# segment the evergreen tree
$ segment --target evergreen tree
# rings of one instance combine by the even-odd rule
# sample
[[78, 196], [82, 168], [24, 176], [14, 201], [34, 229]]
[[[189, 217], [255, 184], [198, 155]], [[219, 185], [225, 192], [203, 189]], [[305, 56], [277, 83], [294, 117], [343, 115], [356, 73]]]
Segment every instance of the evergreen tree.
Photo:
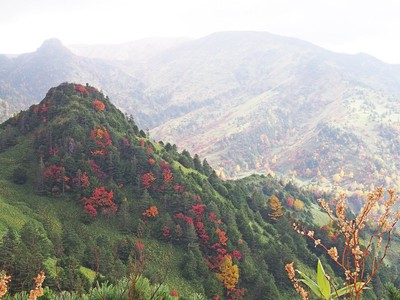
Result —
[[15, 270], [13, 273], [13, 278], [12, 285], [15, 289], [15, 291], [25, 290], [28, 285], [31, 285], [31, 281], [40, 271], [45, 270], [44, 261], [52, 254], [52, 244], [47, 237], [43, 228], [34, 222], [28, 222], [21, 228], [21, 241], [20, 246], [16, 251], [16, 259]]
[[197, 263], [194, 255], [191, 249], [184, 255], [182, 262], [181, 268], [183, 276], [188, 279], [191, 280], [195, 279], [197, 277], [197, 273], [196, 271], [197, 267]]
[[9, 274], [13, 274], [15, 270], [15, 266], [17, 258], [16, 255], [18, 248], [19, 250], [20, 244], [17, 234], [13, 229], [8, 229], [7, 233], [3, 236], [1, 245], [0, 246], [0, 270], [4, 270]]
[[79, 262], [75, 257], [66, 256], [61, 259], [60, 266], [62, 270], [59, 275], [59, 281], [61, 290], [82, 292], [87, 288], [89, 284], [87, 279], [82, 275], [79, 269]]
[[259, 211], [265, 201], [262, 194], [259, 190], [255, 190], [250, 197], [249, 196], [247, 201], [250, 208], [254, 211]]
[[202, 173], [204, 172], [202, 164], [198, 155], [199, 154], [195, 154], [193, 158], [193, 161], [194, 167], [198, 172]]
[[207, 176], [211, 175], [211, 174], [213, 171], [212, 167], [211, 167], [206, 159], [204, 159], [203, 162], [203, 166], [204, 174]]
[[78, 235], [73, 226], [65, 226], [63, 230], [62, 237], [62, 241], [64, 253], [67, 256], [72, 256], [80, 260], [83, 256], [84, 248], [84, 243], [81, 237]]

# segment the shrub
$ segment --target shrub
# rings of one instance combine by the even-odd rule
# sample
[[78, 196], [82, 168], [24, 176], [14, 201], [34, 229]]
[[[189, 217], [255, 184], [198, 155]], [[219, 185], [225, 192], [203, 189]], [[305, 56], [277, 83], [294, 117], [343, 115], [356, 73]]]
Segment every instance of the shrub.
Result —
[[17, 184], [21, 184], [21, 185], [26, 183], [28, 178], [27, 171], [26, 169], [20, 166], [19, 166], [15, 168], [12, 175], [12, 181]]

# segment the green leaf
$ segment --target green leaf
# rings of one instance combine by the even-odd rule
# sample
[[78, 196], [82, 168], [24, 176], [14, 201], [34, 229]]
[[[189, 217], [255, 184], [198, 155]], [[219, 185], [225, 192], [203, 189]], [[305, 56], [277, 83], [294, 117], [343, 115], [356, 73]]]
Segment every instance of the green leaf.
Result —
[[320, 260], [318, 260], [317, 269], [317, 283], [320, 290], [323, 296], [323, 298], [328, 300], [330, 297], [331, 293], [331, 289], [330, 284], [325, 274], [322, 264]]
[[295, 270], [305, 279], [299, 279], [299, 281], [304, 283], [318, 296], [316, 297], [322, 298], [323, 296], [320, 290], [320, 289], [316, 283], [306, 275], [302, 272], [298, 270]]
[[[331, 294], [331, 298], [334, 299], [339, 299], [339, 297], [340, 297], [351, 292], [353, 289], [354, 291], [354, 286], [352, 285], [348, 286], [346, 286], [342, 288]], [[357, 287], [360, 288], [364, 283], [362, 282], [357, 282]], [[365, 289], [366, 289], [366, 287], [362, 288]]]

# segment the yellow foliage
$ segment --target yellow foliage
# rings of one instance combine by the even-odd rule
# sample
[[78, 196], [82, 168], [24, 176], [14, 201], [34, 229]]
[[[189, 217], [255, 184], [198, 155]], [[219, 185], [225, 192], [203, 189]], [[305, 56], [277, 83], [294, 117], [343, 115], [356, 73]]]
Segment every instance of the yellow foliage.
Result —
[[273, 195], [269, 198], [268, 203], [268, 208], [269, 212], [268, 215], [272, 220], [276, 220], [284, 214], [283, 211], [283, 207], [280, 201], [277, 196]]
[[332, 179], [337, 183], [341, 181], [341, 178], [340, 174], [337, 173], [333, 175]]
[[216, 171], [217, 176], [223, 180], [225, 180], [227, 177], [224, 171], [224, 168], [223, 167], [219, 167]]
[[221, 281], [225, 288], [229, 290], [233, 289], [237, 285], [239, 278], [239, 271], [238, 266], [233, 264], [232, 261], [232, 257], [229, 255], [225, 255], [221, 264], [219, 267], [219, 273], [216, 274], [217, 278]]
[[302, 201], [298, 199], [295, 199], [293, 205], [293, 206], [296, 211], [300, 211], [302, 210], [304, 205]]

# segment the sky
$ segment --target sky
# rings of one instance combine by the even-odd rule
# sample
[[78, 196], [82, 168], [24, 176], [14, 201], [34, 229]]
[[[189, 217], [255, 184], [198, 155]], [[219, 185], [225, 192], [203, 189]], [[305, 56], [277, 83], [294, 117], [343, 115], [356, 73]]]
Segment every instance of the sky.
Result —
[[400, 1], [395, 0], [240, 0], [58, 0], [0, 0], [0, 54], [17, 54], [35, 51], [48, 38], [59, 38], [64, 45], [79, 44], [109, 44], [121, 43], [149, 37], [177, 37], [198, 38], [219, 31], [247, 30], [262, 31], [285, 36], [298, 38], [336, 52], [355, 54], [360, 52], [372, 55], [383, 61], [390, 63], [400, 63]]

